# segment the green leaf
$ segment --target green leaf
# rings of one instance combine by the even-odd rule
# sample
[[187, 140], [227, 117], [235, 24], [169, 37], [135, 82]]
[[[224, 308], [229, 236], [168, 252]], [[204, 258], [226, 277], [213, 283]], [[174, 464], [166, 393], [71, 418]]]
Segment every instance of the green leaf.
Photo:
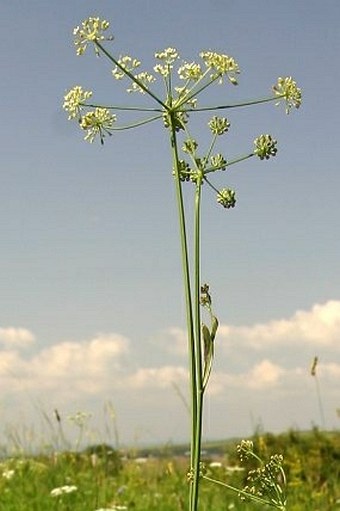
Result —
[[214, 341], [216, 336], [216, 334], [218, 327], [219, 323], [217, 318], [215, 317], [217, 316], [212, 316], [211, 323], [211, 340]]
[[204, 390], [208, 382], [210, 376], [212, 365], [213, 358], [214, 354], [214, 344], [208, 327], [203, 323], [202, 329], [204, 348], [204, 368], [202, 386]]
[[209, 329], [204, 323], [202, 326], [202, 330], [204, 346], [204, 359], [205, 365], [207, 362], [207, 358], [209, 357], [209, 353], [211, 349], [212, 340], [211, 337]]

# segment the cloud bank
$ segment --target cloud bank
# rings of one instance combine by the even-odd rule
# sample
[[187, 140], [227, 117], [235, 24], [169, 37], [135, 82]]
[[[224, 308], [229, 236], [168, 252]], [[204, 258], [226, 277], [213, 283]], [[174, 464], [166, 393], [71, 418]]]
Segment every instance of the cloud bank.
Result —
[[[63, 341], [39, 350], [33, 333], [24, 328], [2, 327], [0, 331], [0, 391], [3, 399], [7, 399], [7, 407], [12, 401], [17, 404], [31, 396], [48, 395], [48, 401], [52, 408], [90, 399], [102, 399], [113, 394], [128, 409], [128, 405], [139, 407], [139, 414], [151, 414], [151, 405], [156, 409], [163, 409], [178, 391], [184, 401], [187, 395], [188, 379], [185, 332], [178, 328], [170, 328], [155, 337], [163, 340], [158, 343], [158, 356], [153, 355], [153, 364], [140, 364], [133, 357], [133, 341], [116, 333], [103, 333], [86, 340]], [[331, 300], [323, 304], [316, 304], [309, 310], [298, 310], [290, 317], [247, 326], [221, 325], [216, 339], [218, 356], [208, 389], [210, 397], [219, 401], [226, 396], [231, 402], [241, 395], [245, 406], [250, 406], [253, 399], [266, 403], [269, 395], [273, 400], [288, 399], [291, 407], [303, 405], [303, 392], [313, 393], [314, 382], [310, 372], [310, 359], [299, 360], [297, 356], [303, 346], [320, 359], [317, 369], [317, 376], [333, 407], [340, 394], [340, 301]], [[283, 359], [282, 354], [287, 352], [287, 346], [291, 348], [290, 357]], [[168, 363], [166, 352], [171, 355], [173, 363]], [[237, 355], [230, 357], [233, 350]], [[139, 416], [142, 422], [146, 418]]]
[[220, 334], [226, 340], [235, 338], [239, 341], [251, 348], [258, 349], [262, 349], [274, 344], [279, 345], [296, 344], [294, 343], [307, 344], [316, 348], [329, 347], [339, 350], [340, 348], [339, 338], [340, 332], [340, 301], [331, 300], [323, 304], [316, 304], [309, 311], [297, 310], [290, 318], [270, 321], [266, 323], [255, 324], [251, 326], [231, 326], [223, 325], [220, 330]]

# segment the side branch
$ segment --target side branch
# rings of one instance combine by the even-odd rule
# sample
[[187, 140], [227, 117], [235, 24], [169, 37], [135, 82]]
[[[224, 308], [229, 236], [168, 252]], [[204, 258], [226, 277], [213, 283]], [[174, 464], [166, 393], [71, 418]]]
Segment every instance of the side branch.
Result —
[[268, 102], [277, 101], [285, 97], [283, 93], [282, 95], [272, 96], [268, 98], [264, 98], [255, 100], [251, 100], [243, 102], [234, 103], [226, 105], [212, 106], [201, 107], [195, 108], [186, 108], [185, 111], [188, 112], [196, 112], [213, 111], [229, 109], [249, 106], [266, 103]]
[[101, 44], [97, 39], [95, 43], [98, 48], [103, 52], [105, 56], [121, 70], [127, 76], [142, 89], [145, 93], [151, 97], [159, 104], [165, 109], [168, 110], [168, 108], [164, 102], [160, 99], [151, 91], [139, 80], [128, 70], [117, 61]]

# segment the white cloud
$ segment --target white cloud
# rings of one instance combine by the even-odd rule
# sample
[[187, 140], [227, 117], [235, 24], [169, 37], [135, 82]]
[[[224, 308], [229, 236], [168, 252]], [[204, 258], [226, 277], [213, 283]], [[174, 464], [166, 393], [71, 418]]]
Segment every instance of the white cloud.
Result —
[[153, 387], [154, 389], [167, 387], [187, 382], [188, 378], [188, 372], [185, 368], [178, 366], [162, 366], [164, 367], [152, 368], [143, 368], [139, 369], [129, 377], [127, 383], [132, 388], [138, 388], [140, 389], [148, 387]]
[[46, 348], [28, 358], [24, 358], [14, 351], [3, 352], [0, 361], [0, 378], [9, 392], [13, 392], [22, 390], [29, 391], [49, 391], [64, 392], [67, 400], [68, 394], [73, 394], [75, 390], [81, 393], [93, 393], [101, 391], [105, 388], [119, 386], [119, 377], [122, 370], [122, 357], [127, 354], [129, 343], [125, 337], [115, 334], [102, 334], [88, 341], [78, 342], [63, 342]]
[[[320, 377], [320, 379], [323, 379], [324, 377], [328, 379], [334, 379], [334, 381], [338, 380], [340, 382], [340, 364], [333, 363], [323, 364], [322, 363], [318, 365], [317, 373]], [[340, 390], [340, 383], [339, 384], [339, 392]]]
[[231, 340], [234, 345], [241, 343], [256, 349], [264, 348], [269, 345], [278, 344], [291, 344], [297, 342], [311, 345], [317, 347], [335, 347], [340, 346], [340, 301], [329, 301], [324, 304], [316, 304], [311, 309], [306, 311], [300, 310], [294, 313], [290, 318], [286, 319], [273, 320], [266, 323], [255, 324], [250, 326], [243, 326], [221, 325], [219, 333], [224, 340], [227, 349]]
[[22, 372], [25, 362], [21, 359], [19, 354], [15, 351], [7, 350], [1, 352], [0, 357], [0, 379], [10, 377], [10, 378], [15, 377]]
[[62, 378], [71, 375], [86, 374], [90, 377], [96, 376], [101, 374], [105, 368], [115, 366], [115, 361], [128, 352], [128, 343], [127, 339], [116, 334], [109, 334], [107, 335], [100, 335], [91, 340], [83, 342], [63, 342], [47, 348], [38, 354], [31, 362], [32, 370], [38, 374], [42, 371], [52, 377]]
[[272, 387], [277, 385], [280, 379], [286, 371], [278, 365], [266, 359], [261, 362], [253, 367], [246, 376], [246, 380], [250, 388], [257, 388], [259, 389]]
[[263, 360], [250, 367], [248, 370], [236, 373], [217, 371], [213, 373], [208, 388], [210, 394], [215, 395], [222, 394], [233, 389], [233, 392], [238, 389], [259, 390], [267, 389], [268, 390], [278, 386], [283, 383], [288, 374], [292, 372], [267, 359], [263, 359]]
[[[155, 349], [152, 353], [153, 366], [138, 365], [129, 358], [130, 344], [129, 339], [114, 333], [101, 334], [82, 341], [65, 341], [39, 349], [35, 345], [35, 351], [28, 354], [17, 349], [34, 342], [34, 335], [24, 329], [9, 328], [0, 330], [4, 347], [0, 354], [0, 391], [4, 402], [14, 409], [20, 410], [29, 399], [36, 401], [40, 399], [48, 400], [48, 408], [71, 408], [99, 402], [113, 396], [127, 422], [135, 414], [135, 420], [152, 422], [153, 414], [167, 406], [176, 408], [178, 399], [175, 389], [185, 401], [188, 390], [188, 371], [186, 357], [186, 336], [184, 331], [178, 328], [171, 328], [161, 334], [159, 346], [175, 355], [183, 357], [179, 362], [164, 362], [164, 352], [159, 354], [158, 363]], [[328, 413], [336, 408], [339, 393], [340, 361], [322, 355], [322, 347], [332, 347], [327, 353], [333, 353], [340, 340], [340, 302], [330, 301], [322, 305], [316, 305], [306, 311], [298, 311], [289, 318], [248, 326], [222, 325], [216, 341], [216, 360], [208, 386], [208, 393], [212, 403], [233, 408], [237, 413], [247, 414], [253, 407], [261, 406], [267, 411], [268, 401], [279, 410], [282, 402], [289, 406], [288, 422], [303, 416], [302, 409], [307, 406], [307, 417], [312, 417], [317, 411], [314, 383], [309, 371], [309, 362], [292, 349], [286, 357], [285, 346], [309, 346], [319, 355], [318, 375], [323, 396], [327, 399]], [[218, 418], [225, 412], [216, 412]], [[256, 348], [256, 353], [252, 352], [251, 347]], [[243, 411], [238, 412], [240, 405]]]
[[[331, 300], [323, 304], [316, 304], [309, 310], [298, 310], [291, 317], [273, 320], [263, 323], [256, 323], [250, 326], [221, 324], [218, 330], [216, 344], [223, 347], [226, 351], [234, 350], [236, 346], [250, 348], [258, 350], [276, 346], [293, 346], [297, 343], [315, 348], [340, 348], [340, 301]], [[159, 334], [157, 340], [158, 346], [169, 353], [182, 357], [187, 357], [187, 336], [185, 330], [175, 327], [171, 327]]]
[[23, 328], [6, 327], [8, 328], [0, 328], [0, 344], [3, 344], [7, 348], [20, 348], [28, 346], [34, 343], [35, 339], [34, 335], [28, 330]]

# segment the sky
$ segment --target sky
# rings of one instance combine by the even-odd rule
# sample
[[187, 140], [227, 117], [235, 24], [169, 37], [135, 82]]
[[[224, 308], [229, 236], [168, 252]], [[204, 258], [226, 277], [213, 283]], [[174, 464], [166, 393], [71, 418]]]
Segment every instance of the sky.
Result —
[[[54, 410], [58, 410], [66, 434], [73, 439], [80, 430], [68, 417], [85, 412], [87, 441], [105, 440], [128, 445], [188, 441], [188, 379], [184, 307], [174, 187], [167, 133], [158, 123], [137, 130], [117, 132], [102, 145], [83, 141], [83, 134], [62, 109], [63, 95], [76, 84], [93, 91], [97, 103], [135, 105], [145, 97], [125, 93], [124, 84], [112, 79], [110, 62], [89, 52], [77, 58], [72, 37], [73, 28], [90, 15], [108, 19], [115, 40], [107, 46], [117, 56], [127, 53], [139, 58], [147, 70], [153, 70], [155, 51], [176, 47], [184, 61], [196, 60], [200, 51], [210, 49], [233, 56], [240, 65], [239, 86], [222, 85], [201, 96], [201, 105], [266, 97], [279, 76], [292, 76], [303, 91], [303, 106], [287, 115], [272, 103], [227, 112], [231, 127], [223, 149], [229, 158], [248, 153], [256, 136], [270, 132], [278, 141], [278, 157], [265, 161], [250, 159], [217, 176], [216, 184], [237, 190], [237, 206], [230, 211], [219, 207], [211, 193], [204, 193], [202, 231], [202, 279], [209, 283], [220, 324], [214, 368], [207, 395], [204, 429], [204, 439], [251, 435], [258, 428], [275, 432], [291, 428], [339, 428], [340, 388], [340, 273], [339, 269], [340, 175], [338, 171], [340, 50], [340, 3], [336, 0], [288, 0], [274, 3], [266, 0], [177, 0], [162, 3], [155, 0], [78, 0], [55, 2], [14, 0], [1, 3], [1, 94], [2, 98], [0, 216], [0, 444], [13, 443], [13, 431], [23, 444], [34, 434], [36, 439], [57, 437]], [[207, 143], [206, 116], [199, 114], [191, 122], [198, 140]], [[317, 378], [310, 376], [310, 363], [318, 355]], [[189, 209], [192, 190], [189, 183], [185, 192]]]

